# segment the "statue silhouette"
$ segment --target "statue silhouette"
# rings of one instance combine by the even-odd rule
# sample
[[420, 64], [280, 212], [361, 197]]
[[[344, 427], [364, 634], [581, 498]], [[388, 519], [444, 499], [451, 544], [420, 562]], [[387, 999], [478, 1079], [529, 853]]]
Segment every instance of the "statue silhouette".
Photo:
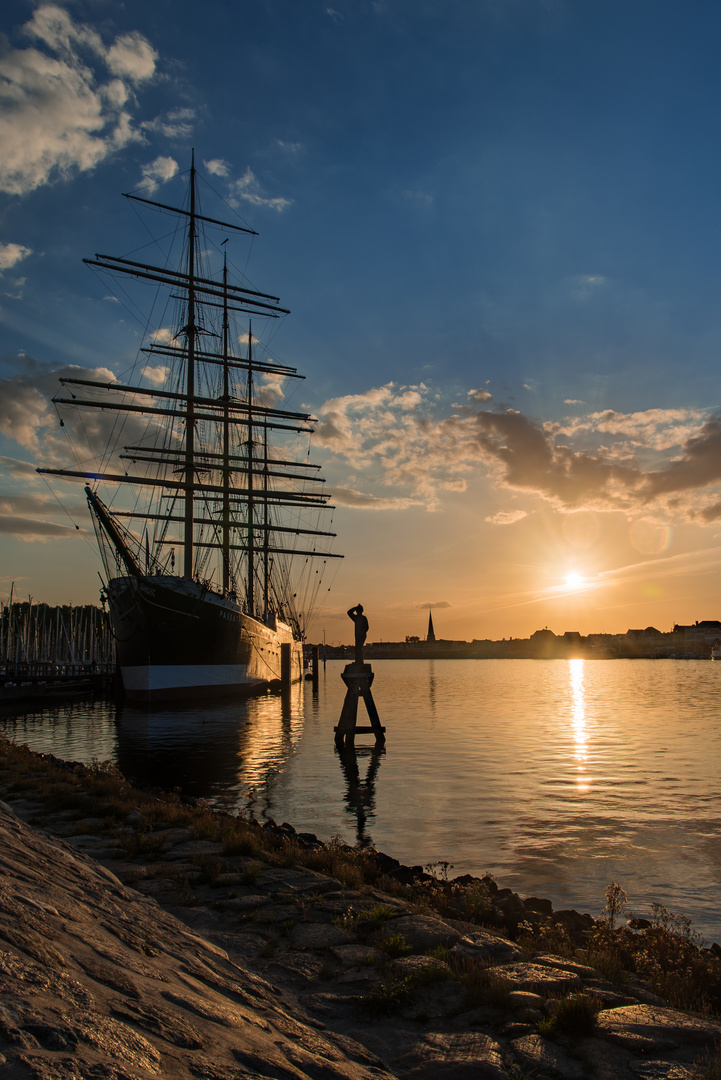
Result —
[[355, 663], [359, 664], [363, 664], [363, 646], [365, 642], [369, 627], [368, 619], [363, 613], [363, 605], [359, 604], [348, 610], [347, 614], [353, 620], [355, 627]]

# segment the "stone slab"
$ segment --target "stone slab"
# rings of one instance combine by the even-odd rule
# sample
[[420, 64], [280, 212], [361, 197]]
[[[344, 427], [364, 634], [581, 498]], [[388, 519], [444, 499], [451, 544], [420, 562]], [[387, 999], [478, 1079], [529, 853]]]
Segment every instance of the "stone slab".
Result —
[[513, 990], [527, 990], [548, 995], [567, 992], [581, 987], [581, 979], [577, 974], [533, 963], [512, 963], [514, 964], [492, 966], [488, 970], [502, 980], [509, 984], [509, 988]]
[[624, 1006], [602, 1012], [597, 1017], [596, 1031], [598, 1035], [611, 1040], [636, 1054], [650, 1053], [659, 1054], [682, 1045], [692, 1044], [698, 1046], [711, 1045], [721, 1039], [721, 1023], [707, 1018], [700, 1018], [671, 1009], [652, 1005], [641, 1004], [630, 1006]]
[[341, 928], [332, 924], [298, 923], [292, 928], [290, 936], [291, 943], [295, 948], [324, 949], [345, 944], [351, 941], [351, 935]]

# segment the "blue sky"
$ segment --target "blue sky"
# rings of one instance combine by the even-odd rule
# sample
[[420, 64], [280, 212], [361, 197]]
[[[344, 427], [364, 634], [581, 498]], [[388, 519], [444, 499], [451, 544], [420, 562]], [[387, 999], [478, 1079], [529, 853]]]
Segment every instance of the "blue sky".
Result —
[[193, 146], [206, 179], [258, 233], [248, 271], [260, 289], [278, 294], [292, 312], [273, 343], [280, 357], [306, 374], [302, 398], [320, 419], [315, 452], [336, 495], [338, 548], [346, 554], [322, 619], [329, 640], [347, 637], [344, 609], [362, 599], [371, 614], [371, 638], [422, 632], [432, 604], [437, 633], [458, 638], [521, 636], [539, 627], [604, 631], [721, 615], [718, 530], [721, 496], [718, 357], [721, 342], [718, 101], [721, 12], [712, 2], [581, 3], [570, 0], [376, 0], [275, 0], [197, 4], [86, 1], [59, 5], [10, 3], [4, 7], [0, 127], [0, 448], [5, 470], [0, 487], [1, 584], [50, 601], [95, 599], [98, 584], [83, 541], [69, 536], [45, 485], [16, 463], [41, 463], [57, 452], [57, 434], [43, 402], [66, 365], [125, 370], [139, 345], [137, 325], [109, 302], [81, 260], [99, 250], [122, 255], [141, 243], [142, 227], [119, 194], [155, 178], [155, 198], [177, 200]]

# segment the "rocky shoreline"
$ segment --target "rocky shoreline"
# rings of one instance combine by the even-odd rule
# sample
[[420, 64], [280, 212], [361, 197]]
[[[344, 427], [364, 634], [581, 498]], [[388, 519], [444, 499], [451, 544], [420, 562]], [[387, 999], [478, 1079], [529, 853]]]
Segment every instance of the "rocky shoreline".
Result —
[[[533, 1076], [535, 1080], [682, 1080], [717, 1075], [721, 1018], [674, 1007], [625, 963], [633, 940], [652, 942], [653, 927], [617, 931], [586, 913], [553, 910], [548, 900], [521, 897], [487, 878], [444, 880], [448, 867], [440, 864], [433, 875], [377, 852], [360, 853], [274, 823], [259, 825], [130, 788], [117, 774], [59, 762], [0, 741], [0, 1037], [0, 1072], [12, 1079], [137, 1080], [161, 1076], [207, 1080], [401, 1078], [405, 1080], [506, 1080]], [[713, 950], [696, 950], [699, 971], [721, 980], [721, 962]], [[664, 954], [673, 981], [678, 955]]]

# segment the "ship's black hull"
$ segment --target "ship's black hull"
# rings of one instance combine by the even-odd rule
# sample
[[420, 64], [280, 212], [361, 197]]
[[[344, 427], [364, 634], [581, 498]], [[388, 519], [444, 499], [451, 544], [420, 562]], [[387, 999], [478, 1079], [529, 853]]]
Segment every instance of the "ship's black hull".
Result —
[[302, 678], [302, 647], [285, 624], [269, 627], [241, 611], [237, 605], [189, 579], [158, 575], [150, 577], [125, 577], [112, 579], [107, 586], [109, 612], [115, 635], [117, 657], [127, 698], [149, 702], [185, 699], [207, 699], [239, 693], [258, 693], [282, 679], [282, 645], [287, 645], [286, 654], [291, 682]]

